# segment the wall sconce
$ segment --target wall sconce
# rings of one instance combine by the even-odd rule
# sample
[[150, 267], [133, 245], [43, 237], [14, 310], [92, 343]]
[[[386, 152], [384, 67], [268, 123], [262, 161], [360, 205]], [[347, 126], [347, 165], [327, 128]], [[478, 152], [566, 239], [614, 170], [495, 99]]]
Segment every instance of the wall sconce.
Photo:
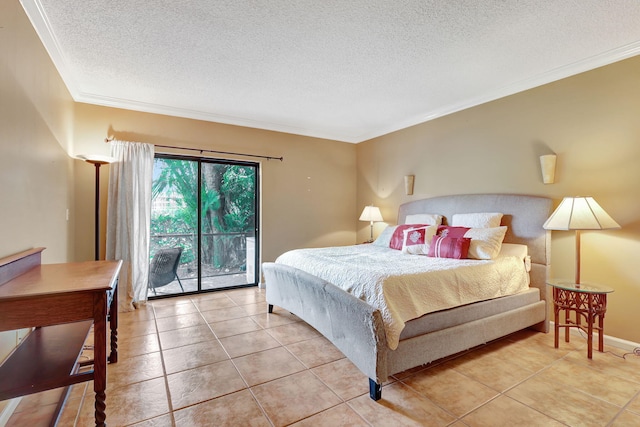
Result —
[[404, 175], [405, 191], [406, 195], [413, 195], [414, 185], [415, 176], [413, 175], [406, 175], [405, 177]]
[[555, 178], [556, 158], [557, 158], [556, 154], [548, 154], [540, 156], [540, 162], [543, 181], [544, 184], [553, 184]]

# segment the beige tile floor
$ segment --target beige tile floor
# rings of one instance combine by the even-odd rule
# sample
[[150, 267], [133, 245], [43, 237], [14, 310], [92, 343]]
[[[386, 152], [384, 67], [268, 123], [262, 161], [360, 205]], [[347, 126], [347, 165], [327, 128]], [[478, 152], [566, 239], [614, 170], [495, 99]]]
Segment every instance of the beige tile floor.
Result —
[[[119, 332], [119, 363], [108, 366], [107, 423], [111, 426], [453, 426], [640, 426], [640, 357], [630, 355], [623, 359], [624, 350], [611, 347], [587, 360], [585, 341], [580, 336], [554, 350], [553, 335], [524, 331], [438, 363], [396, 375], [384, 384], [381, 401], [375, 402], [368, 397], [368, 380], [334, 347], [313, 329], [289, 313], [278, 308], [268, 315], [264, 291], [255, 287], [203, 295], [157, 300], [134, 312], [121, 314]], [[93, 426], [93, 395], [90, 383], [73, 386], [61, 415], [58, 426]], [[47, 425], [47, 411], [55, 407], [55, 390], [23, 401], [8, 426], [30, 426]]]

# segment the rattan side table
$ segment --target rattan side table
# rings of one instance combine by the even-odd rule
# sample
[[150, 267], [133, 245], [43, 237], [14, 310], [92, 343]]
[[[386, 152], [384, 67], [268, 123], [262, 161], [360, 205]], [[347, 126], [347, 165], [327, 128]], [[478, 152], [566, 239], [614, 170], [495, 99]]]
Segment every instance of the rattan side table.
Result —
[[[560, 328], [565, 328], [565, 341], [569, 343], [569, 328], [579, 328], [587, 334], [588, 348], [587, 352], [588, 358], [592, 359], [593, 341], [593, 333], [594, 329], [598, 331], [598, 351], [603, 352], [604, 318], [606, 312], [607, 294], [612, 293], [614, 289], [600, 284], [586, 283], [576, 284], [566, 280], [552, 280], [547, 282], [553, 289], [554, 313], [554, 346], [558, 349]], [[560, 323], [560, 311], [564, 311], [564, 323]], [[574, 319], [570, 318], [573, 311]]]

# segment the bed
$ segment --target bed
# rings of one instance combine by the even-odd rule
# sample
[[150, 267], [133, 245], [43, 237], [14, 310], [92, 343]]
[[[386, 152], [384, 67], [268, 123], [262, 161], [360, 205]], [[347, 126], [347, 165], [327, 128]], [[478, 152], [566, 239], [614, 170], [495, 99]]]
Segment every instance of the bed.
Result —
[[[450, 308], [438, 309], [415, 318], [409, 313], [395, 333], [391, 330], [388, 309], [362, 296], [342, 273], [312, 273], [301, 268], [316, 272], [312, 268], [297, 266], [296, 261], [283, 256], [274, 263], [269, 262], [262, 264], [266, 285], [266, 297], [270, 312], [277, 306], [289, 311], [315, 328], [344, 353], [346, 357], [368, 377], [370, 397], [375, 400], [381, 399], [382, 384], [391, 375], [426, 364], [488, 342], [525, 328], [548, 332], [547, 288], [546, 283], [549, 268], [550, 234], [541, 227], [551, 213], [552, 203], [551, 199], [535, 196], [499, 194], [472, 194], [435, 197], [402, 204], [398, 212], [398, 224], [404, 224], [408, 216], [413, 218], [419, 214], [441, 215], [446, 226], [456, 214], [492, 212], [502, 213], [500, 225], [506, 228], [502, 246], [526, 245], [527, 256], [522, 260], [526, 263], [527, 288], [492, 297], [481, 296]], [[373, 245], [357, 245], [353, 248], [335, 249], [355, 256], [378, 251]], [[414, 255], [404, 255], [414, 260], [427, 258]], [[370, 277], [360, 271], [359, 276]], [[356, 269], [358, 263], [352, 262]]]

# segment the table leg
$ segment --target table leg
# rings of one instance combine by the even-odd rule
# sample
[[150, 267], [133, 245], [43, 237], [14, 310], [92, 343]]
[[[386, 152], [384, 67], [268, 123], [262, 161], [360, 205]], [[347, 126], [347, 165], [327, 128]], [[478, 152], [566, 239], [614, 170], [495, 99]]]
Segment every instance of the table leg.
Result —
[[106, 323], [107, 311], [107, 299], [106, 292], [102, 292], [94, 294], [94, 379], [95, 405], [95, 425], [101, 427], [106, 427], [105, 418], [106, 420], [106, 376], [107, 354], [107, 338], [106, 331], [107, 327]]
[[594, 306], [593, 295], [589, 293], [588, 297], [587, 316], [587, 320], [588, 324], [587, 329], [588, 357], [590, 359], [592, 359], [593, 338]]
[[[557, 304], [554, 304], [554, 347], [557, 348], [559, 347], [559, 328], [560, 330], [559, 321], [559, 312], [560, 310]], [[555, 288], [554, 291], [555, 293]]]
[[[564, 329], [565, 335], [565, 342], [569, 343], [570, 341], [569, 331], [570, 329], [569, 325], [571, 321], [570, 317], [571, 311], [569, 308], [565, 307], [564, 309], [565, 317], [565, 325], [566, 325]], [[580, 317], [576, 316], [576, 321], [579, 325], [579, 318]]]
[[604, 315], [600, 314], [598, 317], [598, 326], [599, 330], [598, 345], [598, 351], [603, 353], [604, 349], [604, 337], [603, 324], [604, 318], [603, 320]]
[[116, 285], [113, 289], [113, 295], [111, 305], [109, 309], [110, 325], [110, 343], [111, 349], [108, 361], [111, 363], [117, 363], [118, 359], [117, 347], [118, 349], [117, 340], [118, 314], [118, 290]]
[[602, 298], [603, 307], [603, 311], [599, 314], [598, 318], [599, 322], [598, 327], [599, 325], [599, 335], [598, 350], [601, 352], [605, 351], [604, 350], [604, 318], [605, 314], [604, 310], [606, 310], [606, 298], [607, 296], [608, 295], [604, 294], [600, 297]]

